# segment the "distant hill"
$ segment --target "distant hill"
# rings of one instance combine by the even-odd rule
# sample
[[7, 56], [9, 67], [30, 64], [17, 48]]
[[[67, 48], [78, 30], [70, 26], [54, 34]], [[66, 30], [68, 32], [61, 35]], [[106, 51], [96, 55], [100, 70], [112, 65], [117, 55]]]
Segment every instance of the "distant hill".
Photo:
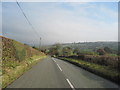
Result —
[[82, 42], [78, 43], [67, 43], [61, 44], [63, 47], [68, 46], [74, 48], [79, 48], [77, 49], [87, 51], [96, 50], [97, 49], [106, 47], [106, 46], [116, 51], [118, 51], [118, 42]]

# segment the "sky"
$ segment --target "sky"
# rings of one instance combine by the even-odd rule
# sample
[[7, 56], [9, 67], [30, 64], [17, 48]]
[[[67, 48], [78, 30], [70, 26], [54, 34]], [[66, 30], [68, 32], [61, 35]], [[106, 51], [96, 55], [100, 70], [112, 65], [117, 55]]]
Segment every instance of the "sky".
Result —
[[31, 27], [26, 20], [22, 13], [20, 9], [15, 2], [3, 2], [2, 5], [2, 35], [9, 38], [16, 40], [23, 43], [30, 44], [38, 45], [41, 36], [42, 40], [42, 45], [50, 45], [56, 43], [62, 43], [83, 42], [87, 42], [106, 41], [117, 41], [118, 39], [118, 3], [116, 2], [21, 2], [19, 3], [29, 20], [32, 24], [34, 28], [34, 31]]

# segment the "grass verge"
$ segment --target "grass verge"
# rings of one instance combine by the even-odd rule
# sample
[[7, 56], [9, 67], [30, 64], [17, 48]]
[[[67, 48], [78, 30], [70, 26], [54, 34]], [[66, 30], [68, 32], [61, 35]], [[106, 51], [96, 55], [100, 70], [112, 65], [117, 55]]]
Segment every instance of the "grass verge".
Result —
[[43, 55], [39, 56], [34, 56], [23, 61], [18, 63], [16, 66], [16, 67], [13, 68], [13, 67], [4, 68], [6, 69], [6, 74], [5, 72], [2, 76], [2, 88], [4, 88], [9, 85], [9, 84], [15, 80], [20, 76], [26, 71], [30, 69], [30, 68], [41, 60], [45, 59], [47, 56], [41, 56]]
[[98, 75], [102, 77], [112, 81], [118, 84], [119, 84], [120, 78], [120, 72], [115, 69], [112, 69], [107, 66], [100, 65], [93, 63], [88, 62], [86, 61], [73, 59], [69, 58], [62, 57], [58, 57], [56, 58], [61, 59], [69, 62], [83, 68], [84, 69]]

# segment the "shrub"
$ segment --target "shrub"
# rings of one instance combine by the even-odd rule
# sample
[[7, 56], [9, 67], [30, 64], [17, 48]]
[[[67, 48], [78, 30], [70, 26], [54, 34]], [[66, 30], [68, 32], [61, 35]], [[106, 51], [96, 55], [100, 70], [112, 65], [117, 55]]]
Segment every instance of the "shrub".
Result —
[[99, 54], [100, 55], [105, 55], [107, 53], [102, 49], [98, 49], [97, 51]]
[[113, 68], [117, 70], [119, 70], [118, 66], [119, 68], [120, 66], [117, 64], [120, 63], [119, 57], [120, 59], [120, 57], [116, 56], [117, 57], [113, 56], [115, 57], [111, 56], [101, 56], [97, 55], [99, 56], [89, 55], [83, 55], [75, 56], [77, 55], [74, 55], [70, 56], [66, 56], [66, 58], [70, 58], [74, 59], [81, 60], [93, 63], [101, 65], [108, 66], [112, 69]]

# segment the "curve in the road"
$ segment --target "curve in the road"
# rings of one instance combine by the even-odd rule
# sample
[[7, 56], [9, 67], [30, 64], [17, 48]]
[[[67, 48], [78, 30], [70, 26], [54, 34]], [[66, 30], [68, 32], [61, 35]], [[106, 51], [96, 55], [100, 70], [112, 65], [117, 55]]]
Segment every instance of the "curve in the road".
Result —
[[23, 75], [8, 86], [6, 87], [9, 88], [73, 88], [71, 89], [80, 88], [118, 88], [118, 84], [117, 86], [116, 84], [94, 74], [84, 70], [76, 66], [61, 60], [49, 57], [41, 61], [34, 66], [29, 70], [23, 74]]

